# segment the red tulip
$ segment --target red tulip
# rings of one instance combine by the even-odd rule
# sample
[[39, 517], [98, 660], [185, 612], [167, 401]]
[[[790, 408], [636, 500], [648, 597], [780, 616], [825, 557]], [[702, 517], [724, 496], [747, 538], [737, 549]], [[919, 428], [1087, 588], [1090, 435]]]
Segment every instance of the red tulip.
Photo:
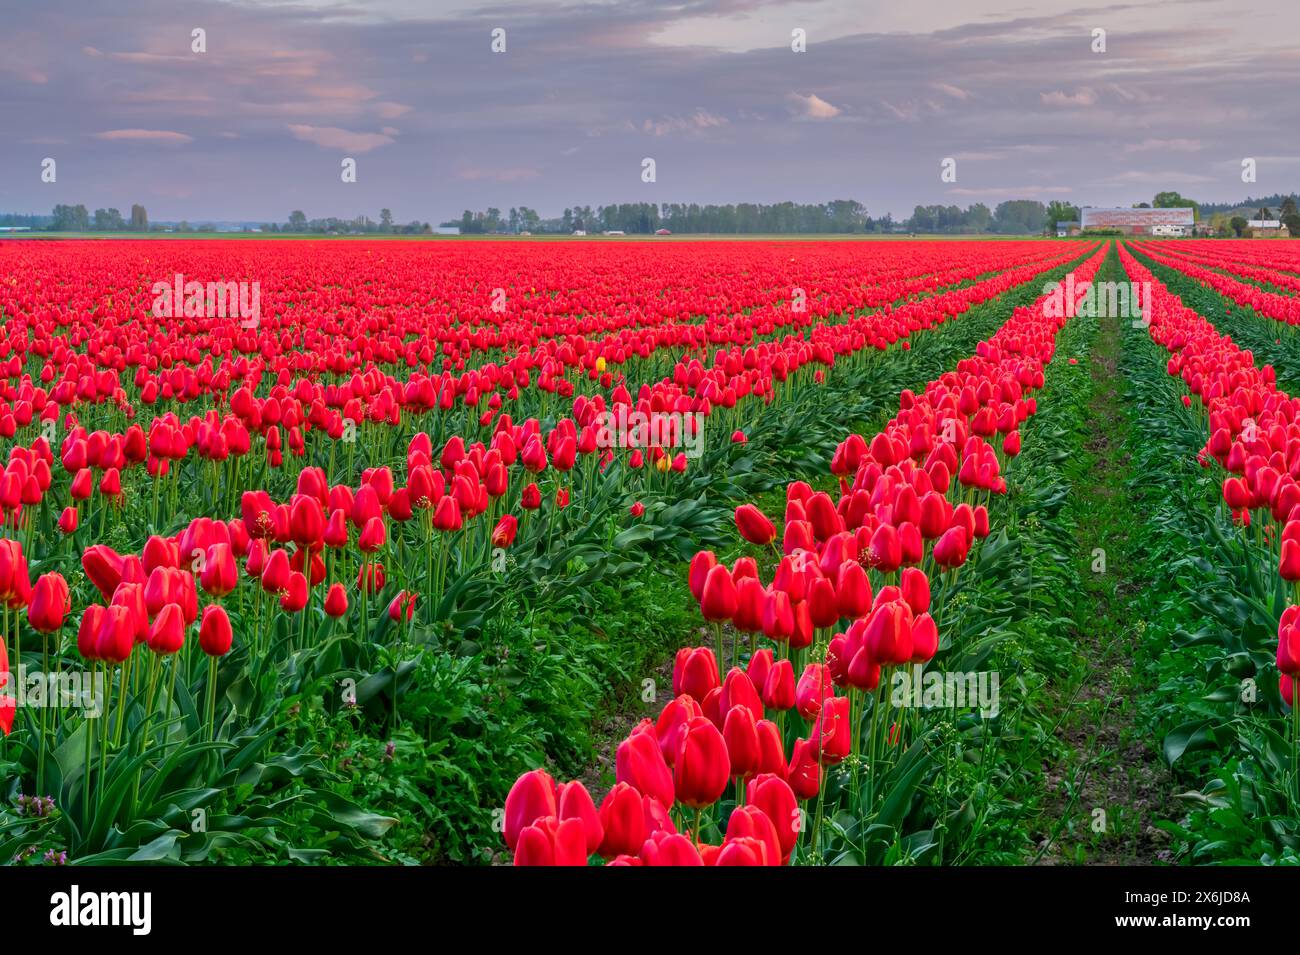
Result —
[[[85, 549], [82, 556], [82, 566], [87, 576], [99, 591], [105, 600], [109, 600], [122, 578], [123, 562], [121, 557], [111, 548], [106, 545], [96, 544]], [[4, 573], [0, 569], [0, 588], [4, 582]], [[3, 552], [0, 552], [0, 564], [3, 564]]]
[[701, 701], [715, 688], [721, 685], [718, 667], [713, 651], [707, 647], [679, 649], [674, 665], [673, 684], [674, 695], [688, 694], [696, 700]]
[[401, 622], [403, 618], [408, 622], [412, 621], [417, 594], [401, 591], [393, 598], [388, 607], [388, 617], [395, 622]]
[[712, 568], [706, 577], [700, 601], [701, 612], [705, 619], [714, 622], [729, 620], [735, 614], [737, 607], [736, 588], [730, 572], [724, 565], [717, 565]]
[[77, 531], [79, 523], [79, 516], [77, 510], [74, 506], [69, 506], [62, 511], [58, 520], [58, 524], [60, 531], [66, 535], [71, 535]]
[[674, 791], [672, 774], [661, 752], [653, 724], [644, 719], [618, 747], [616, 753], [616, 781], [628, 783], [644, 795], [657, 799], [666, 806], [672, 804]]
[[1283, 539], [1281, 546], [1279, 572], [1283, 579], [1292, 582], [1300, 580], [1300, 543], [1293, 539]]
[[213, 596], [219, 598], [228, 594], [234, 590], [238, 582], [238, 569], [230, 544], [217, 542], [208, 547], [203, 568], [200, 574], [200, 581], [204, 590]]
[[646, 866], [703, 866], [703, 862], [697, 847], [685, 835], [661, 831], [654, 834], [643, 843], [640, 859]]
[[752, 712], [745, 706], [735, 706], [726, 711], [723, 730], [723, 737], [727, 747], [730, 767], [729, 774], [733, 777], [745, 778], [757, 772], [760, 767], [760, 757], [759, 740], [754, 718]]
[[680, 743], [681, 729], [691, 717], [704, 715], [699, 703], [689, 695], [682, 693], [665, 705], [655, 725], [655, 733], [659, 743], [661, 753], [669, 766], [673, 766]]
[[809, 740], [809, 745], [816, 749], [823, 765], [833, 765], [843, 760], [850, 753], [852, 729], [849, 720], [849, 697], [835, 697], [825, 700], [815, 720]]
[[538, 769], [520, 776], [512, 787], [505, 801], [505, 825], [504, 832], [506, 845], [515, 851], [521, 832], [540, 818], [558, 814], [557, 791], [554, 779], [543, 770]]
[[335, 582], [329, 587], [324, 604], [324, 609], [327, 615], [336, 618], [341, 617], [347, 613], [348, 607], [348, 600], [343, 584]]
[[824, 664], [808, 663], [797, 684], [795, 696], [795, 708], [804, 719], [811, 720], [819, 713], [825, 700], [834, 697], [834, 681]]
[[514, 860], [515, 866], [581, 866], [587, 863], [586, 836], [581, 819], [558, 821], [552, 816], [542, 819], [525, 829], [520, 835]]
[[69, 589], [62, 575], [55, 573], [48, 573], [41, 576], [32, 588], [31, 599], [27, 609], [29, 624], [36, 630], [43, 633], [51, 633], [61, 629], [71, 608]]
[[646, 837], [645, 816], [642, 795], [628, 783], [618, 782], [607, 794], [600, 806], [599, 817], [603, 832], [602, 840], [598, 848], [599, 854], [607, 860], [622, 854], [630, 855], [639, 853]]
[[507, 514], [502, 516], [493, 531], [491, 541], [493, 546], [499, 548], [507, 548], [511, 546], [516, 536], [518, 528], [518, 520], [513, 514]]
[[199, 643], [202, 652], [211, 657], [220, 657], [226, 655], [231, 649], [233, 638], [231, 625], [226, 611], [222, 606], [214, 604], [204, 608], [200, 624]]
[[745, 540], [757, 545], [766, 546], [772, 543], [776, 537], [776, 529], [772, 522], [755, 506], [751, 504], [744, 504], [735, 509], [735, 520], [738, 531]]
[[261, 587], [266, 593], [276, 594], [285, 590], [292, 572], [287, 551], [276, 549], [269, 554], [261, 574]]
[[361, 530], [358, 541], [358, 549], [364, 553], [374, 553], [380, 550], [387, 542], [387, 531], [382, 518], [376, 517], [369, 519]]
[[723, 859], [728, 844], [740, 840], [754, 840], [762, 845], [761, 864], [775, 866], [780, 864], [785, 854], [781, 847], [777, 829], [767, 814], [757, 806], [746, 805], [738, 808], [729, 816], [726, 838], [718, 864], [726, 864]]
[[576, 819], [582, 823], [585, 838], [586, 856], [595, 853], [602, 843], [604, 836], [603, 825], [590, 795], [581, 782], [575, 781], [561, 784], [557, 787], [558, 817], [561, 821]]
[[726, 745], [722, 735], [710, 720], [704, 717], [693, 717], [682, 728], [680, 747], [674, 765], [673, 778], [677, 800], [692, 808], [698, 809], [712, 804], [720, 798], [728, 782], [730, 766]]
[[115, 604], [106, 608], [103, 614], [95, 644], [95, 657], [114, 663], [122, 663], [130, 656], [135, 644], [136, 623], [131, 610], [127, 607]]
[[767, 674], [761, 693], [762, 701], [766, 708], [781, 711], [789, 710], [795, 705], [796, 689], [792, 663], [789, 659], [782, 659], [775, 662]]
[[156, 653], [163, 655], [175, 654], [183, 646], [185, 625], [182, 610], [178, 604], [169, 603], [163, 606], [155, 618], [149, 630], [148, 641], [149, 648]]
[[541, 504], [541, 497], [539, 488], [535, 483], [531, 483], [523, 489], [521, 497], [521, 507], [526, 510], [535, 510], [539, 508]]
[[750, 806], [763, 812], [773, 825], [779, 844], [780, 854], [783, 860], [788, 859], [798, 839], [801, 826], [801, 817], [795, 792], [782, 776], [768, 773], [756, 776], [747, 784], [747, 801]]

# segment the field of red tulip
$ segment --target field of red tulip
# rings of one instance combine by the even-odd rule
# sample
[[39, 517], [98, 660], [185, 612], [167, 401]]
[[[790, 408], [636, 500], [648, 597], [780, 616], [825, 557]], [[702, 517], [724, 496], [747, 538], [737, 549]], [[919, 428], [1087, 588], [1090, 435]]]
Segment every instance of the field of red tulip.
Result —
[[[341, 863], [575, 865], [988, 864], [1108, 861], [1294, 861], [1300, 844], [1296, 722], [1288, 714], [1300, 662], [1300, 404], [1300, 255], [1275, 242], [745, 242], [25, 241], [0, 242], [0, 675], [1, 859], [15, 863]], [[1140, 321], [1085, 307], [1095, 284], [1150, 283]]]

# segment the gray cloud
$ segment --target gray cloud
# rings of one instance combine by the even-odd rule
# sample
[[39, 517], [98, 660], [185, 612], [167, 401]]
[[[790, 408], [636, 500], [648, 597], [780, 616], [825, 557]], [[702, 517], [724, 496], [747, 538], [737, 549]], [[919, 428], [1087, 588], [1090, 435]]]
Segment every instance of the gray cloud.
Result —
[[[399, 218], [438, 221], [469, 207], [528, 205], [550, 215], [571, 204], [628, 201], [811, 201], [853, 196], [875, 213], [907, 214], [914, 204], [1059, 196], [1095, 204], [1128, 204], [1169, 186], [1212, 200], [1297, 188], [1295, 161], [1268, 161], [1300, 119], [1300, 103], [1280, 93], [1300, 82], [1300, 53], [1283, 46], [1297, 17], [1288, 0], [1254, 0], [1246, 9], [1228, 0], [1081, 8], [1066, 0], [1039, 0], [1031, 16], [1014, 0], [942, 0], [861, 14], [841, 1], [698, 0], [555, 3], [501, 0], [485, 5], [388, 0], [286, 4], [200, 0], [128, 0], [101, 8], [73, 0], [50, 0], [9, 12], [0, 48], [0, 121], [12, 137], [0, 154], [0, 209], [45, 212], [59, 201], [122, 206], [141, 200], [155, 218], [284, 218], [295, 207], [314, 215], [355, 215], [390, 206]], [[1247, 187], [1238, 180], [1241, 156], [1260, 157], [1259, 181]], [[358, 182], [344, 185], [337, 174], [339, 155], [358, 157]], [[59, 183], [40, 183], [40, 159], [59, 159]], [[958, 158], [958, 182], [940, 182], [940, 160]], [[507, 53], [492, 54], [490, 31], [498, 26], [507, 32]], [[193, 27], [207, 30], [207, 53], [189, 52]], [[656, 158], [657, 183], [640, 182], [641, 159]], [[808, 52], [790, 51], [792, 28], [807, 29]], [[1094, 28], [1106, 29], [1107, 53], [1090, 51]]]

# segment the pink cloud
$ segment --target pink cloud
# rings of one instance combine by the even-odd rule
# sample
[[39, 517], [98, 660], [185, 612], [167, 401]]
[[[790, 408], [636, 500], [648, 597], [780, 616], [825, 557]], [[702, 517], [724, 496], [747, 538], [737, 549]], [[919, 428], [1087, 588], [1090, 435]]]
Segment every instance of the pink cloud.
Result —
[[391, 136], [381, 133], [356, 132], [336, 127], [319, 127], [301, 124], [290, 124], [288, 128], [297, 139], [313, 143], [324, 148], [344, 150], [348, 152], [365, 153], [395, 141]]
[[94, 134], [95, 138], [108, 141], [138, 141], [153, 142], [174, 145], [188, 144], [194, 141], [192, 137], [179, 132], [163, 130], [135, 129], [118, 129], [105, 131]]

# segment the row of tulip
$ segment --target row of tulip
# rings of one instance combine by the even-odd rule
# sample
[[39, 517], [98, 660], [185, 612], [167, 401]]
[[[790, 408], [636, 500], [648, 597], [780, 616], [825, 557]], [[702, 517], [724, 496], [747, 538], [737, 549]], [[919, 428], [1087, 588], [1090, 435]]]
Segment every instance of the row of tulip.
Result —
[[[838, 446], [830, 467], [839, 480], [839, 499], [797, 480], [788, 486], [783, 531], [752, 504], [736, 509], [737, 532], [775, 562], [766, 584], [757, 558], [743, 557], [729, 568], [708, 551], [692, 560], [688, 583], [703, 616], [715, 629], [715, 645], [681, 649], [674, 663], [673, 698], [654, 721], [644, 719], [618, 747], [615, 784], [597, 806], [582, 782], [557, 783], [543, 768], [521, 775], [505, 804], [505, 839], [517, 865], [583, 865], [593, 853], [618, 865], [771, 865], [818, 861], [828, 791], [858, 818], [876, 812], [881, 773], [924, 735], [915, 712], [891, 718], [884, 706], [890, 668], [929, 664], [944, 644], [932, 610], [931, 579], [956, 575], [977, 540], [989, 534], [988, 500], [1005, 491], [1004, 464], [1019, 453], [1019, 427], [1037, 408], [1031, 392], [1041, 387], [1066, 317], [1042, 306], [1046, 298], [1019, 310], [976, 353], [917, 393], [903, 392], [898, 415], [869, 440], [854, 434]], [[1098, 253], [1074, 271], [1080, 293], [1102, 263]], [[811, 833], [801, 840], [812, 803]], [[729, 635], [731, 666], [723, 676]]]
[[[1219, 271], [1215, 266], [1217, 260], [1207, 259], [1211, 266], [1198, 264], [1199, 259], [1176, 254], [1165, 245], [1136, 244], [1137, 248], [1157, 263], [1175, 268], [1239, 305], [1250, 307], [1260, 314], [1286, 325], [1300, 324], [1300, 299], [1290, 295], [1273, 292]], [[1233, 266], [1233, 271], [1244, 275], [1243, 266]], [[1269, 271], [1270, 281], [1277, 276]]]
[[1143, 243], [1134, 246], [1149, 254], [1153, 251], [1170, 259], [1207, 267], [1293, 293], [1300, 290], [1300, 259], [1289, 244], [1260, 240], [1251, 242], [1229, 241], [1208, 241], [1189, 246], [1185, 243]]
[[[1242, 533], [1247, 551], [1262, 554], [1291, 589], [1292, 602], [1281, 611], [1277, 631], [1276, 663], [1280, 696], [1292, 710], [1292, 786], [1300, 787], [1296, 753], [1300, 745], [1300, 708], [1292, 706], [1300, 676], [1300, 400], [1279, 389], [1272, 365], [1257, 366], [1254, 357], [1168, 289], [1144, 264], [1122, 247], [1121, 262], [1132, 279], [1151, 283], [1152, 295], [1149, 330], [1151, 338], [1169, 352], [1167, 372], [1181, 379], [1187, 390], [1181, 401], [1195, 411], [1208, 439], [1197, 456], [1202, 467], [1219, 469], [1222, 499]], [[1199, 281], [1199, 273], [1187, 272]]]

